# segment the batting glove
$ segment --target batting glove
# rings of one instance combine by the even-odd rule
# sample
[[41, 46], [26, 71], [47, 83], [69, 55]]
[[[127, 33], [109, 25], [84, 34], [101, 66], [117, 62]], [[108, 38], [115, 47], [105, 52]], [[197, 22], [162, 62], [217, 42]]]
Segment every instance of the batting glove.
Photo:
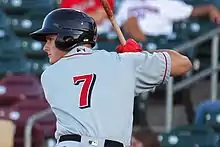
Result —
[[116, 47], [116, 51], [119, 53], [130, 52], [142, 52], [143, 50], [139, 44], [134, 40], [133, 39], [129, 39], [127, 40], [125, 45], [119, 45]]

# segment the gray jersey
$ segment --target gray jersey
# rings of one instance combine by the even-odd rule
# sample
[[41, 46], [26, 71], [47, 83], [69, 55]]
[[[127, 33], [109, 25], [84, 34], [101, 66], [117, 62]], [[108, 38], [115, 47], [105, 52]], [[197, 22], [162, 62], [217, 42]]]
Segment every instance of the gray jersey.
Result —
[[137, 53], [126, 53], [118, 54], [114, 52], [109, 52], [102, 50], [93, 50], [83, 47], [78, 47], [71, 51], [65, 56], [57, 62], [46, 69], [41, 78], [42, 85], [45, 93], [45, 96], [51, 107], [57, 119], [57, 129], [55, 135], [57, 139], [62, 135], [74, 133], [93, 137], [110, 139], [124, 143], [124, 144], [129, 146], [132, 129], [133, 106], [134, 96], [141, 93], [152, 89], [164, 82], [167, 81], [170, 75], [171, 65], [171, 60], [168, 53], [155, 53], [151, 54], [147, 52]]

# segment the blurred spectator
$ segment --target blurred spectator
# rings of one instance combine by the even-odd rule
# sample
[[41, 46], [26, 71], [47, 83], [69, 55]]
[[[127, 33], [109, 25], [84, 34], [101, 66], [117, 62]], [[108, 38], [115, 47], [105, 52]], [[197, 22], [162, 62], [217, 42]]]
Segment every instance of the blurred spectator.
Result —
[[[104, 33], [110, 30], [111, 29], [111, 25], [108, 19], [107, 20], [107, 15], [101, 4], [100, 0], [62, 0], [60, 6], [62, 8], [72, 8], [77, 9], [86, 13], [90, 16], [93, 17], [97, 24], [98, 25], [97, 28], [99, 34]], [[108, 0], [108, 2], [112, 9], [114, 9], [114, 4], [115, 4], [114, 0]]]
[[[123, 0], [118, 8], [116, 16], [116, 20], [122, 28], [124, 33], [127, 38], [132, 38], [140, 42], [144, 46], [146, 46], [148, 42], [146, 41], [148, 37], [169, 36], [173, 36], [173, 23], [179, 21], [187, 19], [191, 17], [197, 17], [208, 16], [213, 22], [220, 23], [220, 12], [215, 6], [211, 5], [205, 5], [197, 7], [194, 7], [183, 2], [179, 0]], [[192, 123], [192, 115], [188, 115], [189, 113], [193, 113], [192, 104], [189, 96], [182, 97], [187, 93], [189, 93], [189, 88], [181, 91], [176, 93], [174, 97], [178, 97], [179, 100], [183, 98], [182, 104], [185, 105], [185, 110], [187, 114], [188, 118], [187, 118], [189, 123]], [[193, 50], [189, 50], [185, 53], [192, 61], [194, 57]], [[185, 37], [179, 39], [177, 43], [182, 42], [186, 42]], [[185, 77], [179, 77], [174, 80], [179, 81]], [[144, 113], [142, 117], [146, 116]], [[141, 112], [136, 112], [139, 114]]]
[[195, 124], [204, 124], [204, 119], [207, 111], [208, 112], [215, 111], [220, 109], [220, 100], [213, 101], [209, 100], [205, 101], [199, 104], [196, 109]]
[[160, 142], [158, 140], [157, 134], [150, 129], [148, 128], [134, 128], [133, 131], [131, 142], [131, 147], [160, 147]]
[[167, 35], [171, 35], [173, 31], [173, 22], [186, 19], [190, 17], [208, 16], [213, 22], [220, 23], [220, 14], [218, 10], [215, 6], [211, 5], [205, 5], [197, 7], [194, 7], [183, 2], [179, 0], [123, 0], [118, 10], [116, 17], [117, 21], [120, 26], [123, 26], [123, 30], [129, 37], [133, 38], [137, 41], [142, 41], [146, 40], [146, 35], [150, 36]]

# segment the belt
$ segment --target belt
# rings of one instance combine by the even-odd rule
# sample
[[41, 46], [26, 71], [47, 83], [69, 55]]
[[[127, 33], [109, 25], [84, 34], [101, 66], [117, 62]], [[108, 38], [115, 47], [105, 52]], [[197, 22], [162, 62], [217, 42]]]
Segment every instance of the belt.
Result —
[[[60, 136], [59, 140], [58, 141], [59, 143], [65, 141], [74, 141], [81, 142], [81, 136], [77, 134], [72, 134], [70, 135], [64, 135]], [[104, 147], [123, 147], [125, 146], [121, 143], [120, 142], [106, 139], [104, 143]], [[92, 146], [93, 141], [89, 141], [89, 145], [90, 143]]]

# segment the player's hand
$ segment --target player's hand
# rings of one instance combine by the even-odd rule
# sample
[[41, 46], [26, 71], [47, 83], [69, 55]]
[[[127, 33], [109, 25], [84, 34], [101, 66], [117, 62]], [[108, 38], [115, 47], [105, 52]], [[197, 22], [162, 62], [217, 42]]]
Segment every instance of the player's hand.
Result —
[[143, 51], [143, 50], [139, 44], [134, 40], [133, 39], [129, 39], [127, 40], [125, 45], [119, 45], [116, 47], [116, 51], [119, 53], [128, 52], [139, 52]]
[[211, 18], [212, 22], [219, 24], [220, 24], [220, 12], [214, 5], [211, 10], [209, 16], [210, 14], [210, 20]]

